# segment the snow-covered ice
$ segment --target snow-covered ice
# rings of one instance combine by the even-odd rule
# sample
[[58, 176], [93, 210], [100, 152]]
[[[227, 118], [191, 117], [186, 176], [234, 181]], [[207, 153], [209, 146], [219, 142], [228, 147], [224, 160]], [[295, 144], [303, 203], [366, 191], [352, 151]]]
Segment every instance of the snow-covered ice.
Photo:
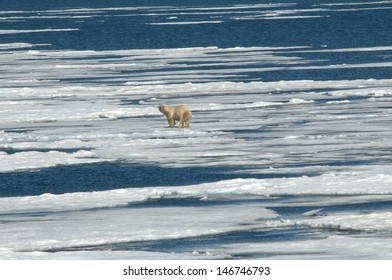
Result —
[[[184, 176], [183, 184], [159, 182], [153, 186], [136, 188], [133, 180], [104, 190], [64, 192], [9, 196], [2, 193], [0, 199], [0, 259], [93, 259], [168, 258], [175, 259], [238, 258], [391, 259], [392, 176], [390, 172], [391, 163], [392, 79], [382, 78], [318, 80], [308, 79], [265, 81], [262, 75], [283, 71], [292, 73], [370, 69], [391, 69], [391, 46], [333, 48], [306, 46], [220, 47], [102, 50], [49, 50], [45, 44], [22, 42], [0, 44], [0, 177], [9, 179], [15, 175], [35, 174], [65, 166], [73, 167], [126, 164], [158, 167]], [[339, 12], [390, 8], [390, 0], [371, 3], [347, 3], [342, 7], [337, 3], [314, 4], [311, 9], [297, 9], [293, 3], [242, 5], [210, 8], [138, 7], [48, 10], [27, 14], [21, 11], [1, 12], [1, 21], [27, 20], [33, 18], [93, 18], [112, 11], [132, 12], [138, 10], [141, 16], [164, 15], [167, 21], [152, 21], [147, 24], [152, 26], [222, 24], [228, 19], [212, 18], [229, 13], [233, 21], [299, 19], [328, 17], [330, 12]], [[193, 110], [193, 118], [189, 129], [169, 129], [165, 119], [156, 107], [162, 104], [186, 104]], [[382, 54], [385, 60], [329, 62], [324, 54]], [[189, 174], [184, 169], [219, 170], [223, 175], [217, 179], [185, 183]], [[0, 35], [54, 32], [75, 32], [80, 28], [2, 29]], [[190, 15], [204, 15], [197, 22], [183, 18]]]

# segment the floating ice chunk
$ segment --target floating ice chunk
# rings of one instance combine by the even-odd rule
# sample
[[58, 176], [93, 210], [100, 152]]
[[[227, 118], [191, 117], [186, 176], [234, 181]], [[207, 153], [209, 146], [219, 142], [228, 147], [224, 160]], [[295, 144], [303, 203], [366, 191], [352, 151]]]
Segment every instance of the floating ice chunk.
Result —
[[294, 104], [312, 103], [315, 101], [313, 100], [307, 100], [299, 98], [291, 98], [289, 101], [289, 103]]
[[91, 151], [82, 150], [78, 151], [72, 154], [76, 157], [74, 158], [97, 158], [97, 155], [93, 152]]
[[335, 101], [329, 101], [325, 103], [332, 105], [345, 104], [351, 103], [351, 101], [349, 100], [339, 100]]
[[76, 28], [56, 29], [51, 29], [47, 28], [49, 29], [44, 29], [26, 30], [0, 30], [0, 34], [12, 34], [27, 33], [31, 33], [48, 32], [60, 32], [73, 31], [77, 31], [80, 29]]
[[325, 208], [318, 208], [320, 209], [316, 209], [309, 211], [308, 211], [302, 214], [302, 216], [308, 217], [313, 216], [318, 216], [320, 211], [321, 211]]
[[9, 43], [7, 44], [0, 44], [0, 50], [15, 49], [26, 49], [31, 48], [37, 46], [50, 46], [50, 44], [40, 44], [22, 43]]
[[208, 24], [219, 24], [224, 22], [222, 21], [188, 21], [186, 22], [169, 22], [151, 23], [147, 23], [145, 24], [152, 25], [191, 25]]
[[73, 153], [69, 153], [58, 151], [41, 152], [37, 151], [24, 151], [22, 152], [14, 153], [12, 154], [0, 153], [0, 172], [8, 172], [20, 170], [26, 170], [40, 168], [50, 167], [60, 165], [67, 165], [99, 162], [105, 160], [97, 158], [93, 152], [87, 151], [80, 151]]

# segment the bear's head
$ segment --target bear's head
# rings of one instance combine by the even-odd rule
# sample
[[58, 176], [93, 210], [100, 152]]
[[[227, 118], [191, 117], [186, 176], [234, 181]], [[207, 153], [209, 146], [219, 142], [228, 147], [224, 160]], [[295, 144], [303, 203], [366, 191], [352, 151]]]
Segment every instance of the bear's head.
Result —
[[158, 107], [159, 111], [163, 113], [165, 110], [165, 105], [161, 105]]

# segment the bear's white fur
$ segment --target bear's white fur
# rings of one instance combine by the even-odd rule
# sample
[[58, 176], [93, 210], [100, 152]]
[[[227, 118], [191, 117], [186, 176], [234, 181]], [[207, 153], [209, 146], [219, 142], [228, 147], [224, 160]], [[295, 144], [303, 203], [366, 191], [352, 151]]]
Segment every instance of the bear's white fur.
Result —
[[169, 125], [170, 128], [173, 128], [175, 124], [175, 120], [179, 122], [179, 128], [189, 128], [192, 115], [191, 110], [187, 107], [183, 105], [173, 106], [171, 106], [162, 105], [158, 107], [160, 112], [164, 114], [167, 118]]

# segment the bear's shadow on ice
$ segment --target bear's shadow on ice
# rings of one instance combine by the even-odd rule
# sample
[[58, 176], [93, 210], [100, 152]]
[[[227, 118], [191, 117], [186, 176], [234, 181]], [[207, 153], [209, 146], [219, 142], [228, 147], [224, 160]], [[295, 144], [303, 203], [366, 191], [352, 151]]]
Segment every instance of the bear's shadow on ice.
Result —
[[290, 174], [286, 173], [282, 174], [251, 174], [246, 172], [247, 167], [231, 167], [227, 166], [217, 167], [206, 166], [194, 167], [169, 168], [153, 165], [133, 163], [115, 162], [108, 163], [100, 163], [66, 166], [60, 166], [31, 171], [20, 172], [0, 173], [0, 197], [39, 195], [45, 193], [59, 194], [77, 192], [84, 192], [101, 191], [122, 188], [134, 188], [168, 186], [181, 186], [206, 183], [239, 178], [271, 178], [294, 177], [302, 176], [305, 174]]

